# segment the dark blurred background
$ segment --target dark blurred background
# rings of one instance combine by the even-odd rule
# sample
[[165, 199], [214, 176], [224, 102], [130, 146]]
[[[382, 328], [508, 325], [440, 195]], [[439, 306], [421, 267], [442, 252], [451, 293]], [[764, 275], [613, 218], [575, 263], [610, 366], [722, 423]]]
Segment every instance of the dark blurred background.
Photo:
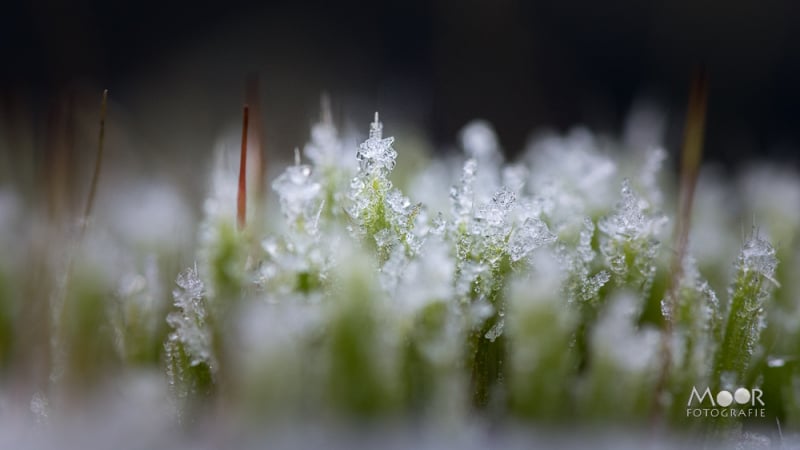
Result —
[[195, 2], [83, 0], [34, 0], [4, 4], [0, 19], [0, 112], [7, 134], [30, 129], [32, 138], [8, 138], [17, 149], [27, 146], [35, 153], [44, 151], [58, 117], [71, 108], [95, 114], [102, 88], [111, 89], [110, 122], [116, 121], [130, 150], [167, 154], [210, 150], [218, 135], [239, 120], [247, 75], [258, 74], [266, 145], [272, 154], [288, 154], [308, 138], [308, 126], [317, 118], [320, 92], [330, 92], [337, 115], [365, 128], [372, 110], [380, 109], [386, 122], [417, 127], [438, 145], [454, 143], [458, 129], [474, 117], [486, 118], [495, 125], [507, 153], [518, 151], [535, 128], [550, 127], [563, 130], [580, 123], [602, 131], [619, 133], [631, 108], [643, 100], [658, 104], [667, 114], [666, 141], [673, 151], [678, 146], [692, 68], [705, 63], [710, 75], [707, 158], [731, 165], [758, 157], [778, 158], [797, 165], [796, 147], [800, 141], [800, 3], [792, 0], [731, 1], [576, 1], [469, 0], [341, 2], [253, 1]]

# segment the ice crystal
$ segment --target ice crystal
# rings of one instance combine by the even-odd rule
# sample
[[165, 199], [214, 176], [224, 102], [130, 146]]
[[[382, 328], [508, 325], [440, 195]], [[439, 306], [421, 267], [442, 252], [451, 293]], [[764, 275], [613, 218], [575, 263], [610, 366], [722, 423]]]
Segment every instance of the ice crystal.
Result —
[[485, 236], [502, 234], [510, 228], [510, 224], [507, 220], [508, 215], [516, 199], [516, 194], [509, 189], [504, 187], [493, 195], [490, 202], [482, 205], [475, 211], [473, 226], [473, 234]]
[[635, 194], [631, 188], [629, 180], [623, 180], [621, 191], [621, 199], [616, 208], [615, 213], [600, 223], [601, 230], [610, 235], [615, 235], [630, 238], [636, 238], [648, 231], [649, 222], [643, 210], [648, 205]]
[[601, 288], [606, 285], [611, 278], [610, 273], [604, 270], [588, 278], [581, 287], [581, 298], [585, 301], [589, 301], [597, 296]]
[[613, 212], [598, 222], [598, 226], [602, 234], [600, 238], [600, 249], [606, 263], [617, 283], [634, 286], [643, 293], [649, 292], [655, 276], [656, 267], [654, 261], [658, 253], [659, 245], [659, 234], [667, 220], [663, 215], [651, 211], [648, 203], [633, 191], [627, 179], [622, 182], [621, 200], [617, 203]]
[[752, 271], [760, 274], [770, 280], [774, 280], [774, 276], [777, 265], [776, 251], [769, 242], [761, 238], [756, 234], [743, 245], [739, 260], [742, 269], [746, 272]]
[[540, 247], [551, 244], [556, 241], [556, 236], [550, 232], [546, 224], [541, 219], [528, 218], [521, 226], [512, 233], [508, 246], [510, 258], [514, 261], [518, 261], [526, 256], [532, 251]]
[[379, 121], [379, 116], [376, 111], [374, 121], [370, 124], [369, 138], [359, 146], [359, 150], [356, 156], [359, 163], [359, 171], [366, 174], [385, 174], [393, 169], [396, 163], [397, 152], [391, 147], [394, 141], [394, 137], [383, 138], [382, 135], [383, 124]]
[[484, 337], [490, 341], [493, 342], [499, 337], [503, 334], [505, 322], [505, 319], [501, 317], [485, 334]]
[[[774, 248], [766, 240], [761, 239], [755, 231], [742, 247], [737, 263], [737, 272], [731, 289], [724, 335], [717, 356], [715, 368], [717, 374], [731, 371], [740, 382], [745, 375], [765, 324], [765, 315], [764, 306], [773, 286], [778, 284], [773, 277], [777, 264]], [[771, 283], [763, 282], [770, 279]]]
[[212, 352], [211, 333], [207, 323], [209, 313], [205, 301], [205, 290], [203, 281], [199, 277], [196, 268], [189, 268], [180, 274], [175, 281], [179, 288], [173, 291], [174, 305], [178, 310], [167, 315], [167, 322], [173, 329], [169, 337], [169, 342], [178, 342], [182, 344], [185, 352], [190, 356], [190, 366], [196, 366], [203, 363], [213, 370], [216, 366]]
[[460, 186], [453, 186], [450, 191], [450, 196], [452, 204], [452, 215], [461, 223], [465, 223], [472, 211], [474, 202], [473, 185], [475, 181], [475, 176], [477, 169], [477, 163], [475, 159], [469, 159], [464, 163]]
[[301, 218], [308, 220], [318, 212], [321, 187], [319, 183], [311, 177], [312, 171], [310, 166], [297, 163], [293, 166], [289, 166], [273, 183], [272, 186], [279, 196], [282, 211], [291, 224]]
[[592, 239], [594, 234], [595, 228], [594, 222], [588, 217], [583, 220], [583, 228], [580, 233], [579, 238], [578, 252], [581, 262], [585, 264], [590, 264], [595, 257], [595, 252], [592, 247]]

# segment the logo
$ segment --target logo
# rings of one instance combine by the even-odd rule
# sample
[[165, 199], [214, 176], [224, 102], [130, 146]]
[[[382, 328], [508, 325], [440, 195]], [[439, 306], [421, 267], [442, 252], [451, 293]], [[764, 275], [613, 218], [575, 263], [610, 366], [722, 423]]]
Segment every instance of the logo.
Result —
[[714, 396], [708, 387], [701, 393], [693, 386], [687, 405], [687, 417], [766, 417], [763, 398], [763, 390], [756, 388], [749, 389], [742, 387], [738, 388], [732, 393], [728, 390], [721, 390]]

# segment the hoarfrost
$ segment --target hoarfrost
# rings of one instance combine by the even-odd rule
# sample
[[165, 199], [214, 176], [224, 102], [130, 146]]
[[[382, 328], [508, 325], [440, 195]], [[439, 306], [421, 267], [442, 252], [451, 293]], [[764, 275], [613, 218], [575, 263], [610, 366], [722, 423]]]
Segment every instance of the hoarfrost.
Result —
[[624, 179], [621, 190], [621, 200], [617, 205], [614, 213], [599, 224], [601, 230], [610, 235], [617, 235], [632, 238], [636, 238], [648, 230], [648, 221], [644, 213], [645, 202], [636, 195], [631, 188], [629, 180]]
[[452, 203], [452, 213], [454, 217], [462, 223], [466, 222], [468, 215], [472, 212], [474, 201], [473, 185], [477, 168], [477, 163], [475, 159], [468, 159], [464, 164], [462, 173], [460, 186], [451, 187], [450, 196]]
[[494, 194], [490, 202], [481, 206], [475, 211], [472, 232], [473, 234], [486, 236], [504, 234], [511, 225], [507, 220], [508, 215], [516, 199], [516, 194], [504, 186], [502, 189]]
[[609, 272], [604, 270], [587, 279], [581, 288], [581, 296], [583, 300], [588, 301], [596, 297], [603, 286], [610, 280], [611, 276]]
[[556, 241], [556, 236], [550, 232], [547, 226], [542, 220], [533, 218], [527, 218], [520, 228], [516, 229], [512, 234], [508, 244], [509, 254], [512, 261], [518, 261], [526, 256], [532, 251], [540, 247], [551, 244]]
[[773, 281], [775, 272], [778, 262], [775, 249], [771, 244], [754, 233], [754, 236], [745, 243], [742, 249], [739, 259], [739, 263], [745, 272], [752, 271], [756, 272]]
[[321, 185], [311, 177], [311, 167], [307, 165], [295, 164], [294, 166], [290, 166], [273, 182], [272, 186], [279, 196], [281, 208], [288, 221], [293, 222], [300, 218], [310, 219], [317, 208], [318, 204], [317, 200], [321, 190]]
[[580, 233], [579, 237], [578, 254], [581, 261], [585, 264], [591, 263], [595, 256], [595, 252], [592, 248], [592, 239], [595, 229], [595, 225], [591, 218], [585, 217], [583, 224], [583, 228]]
[[504, 333], [505, 318], [500, 317], [490, 330], [485, 333], [484, 338], [488, 339], [489, 341], [493, 342]]
[[397, 154], [395, 150], [391, 146], [394, 141], [394, 137], [382, 138], [382, 132], [383, 126], [379, 119], [378, 113], [376, 111], [374, 120], [370, 126], [369, 138], [359, 146], [359, 150], [356, 156], [359, 163], [359, 172], [369, 174], [385, 173], [391, 171], [395, 166]]
[[216, 366], [212, 352], [211, 333], [206, 322], [208, 317], [207, 307], [204, 299], [205, 293], [204, 284], [198, 275], [196, 268], [189, 268], [178, 276], [176, 282], [179, 288], [173, 291], [174, 305], [178, 310], [167, 315], [167, 322], [173, 329], [168, 338], [170, 342], [178, 342], [184, 345], [184, 349], [190, 358], [190, 366], [196, 366], [205, 362], [213, 371]]
[[410, 200], [402, 194], [399, 190], [394, 189], [388, 193], [386, 197], [386, 202], [389, 206], [392, 212], [396, 214], [403, 214], [407, 213], [407, 211], [411, 204]]

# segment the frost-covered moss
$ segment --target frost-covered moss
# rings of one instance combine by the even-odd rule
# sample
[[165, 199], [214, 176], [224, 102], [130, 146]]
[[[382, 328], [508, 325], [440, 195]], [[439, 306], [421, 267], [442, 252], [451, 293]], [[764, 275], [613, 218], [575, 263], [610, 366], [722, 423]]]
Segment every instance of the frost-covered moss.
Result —
[[[139, 229], [124, 220], [102, 221], [76, 251], [40, 256], [44, 273], [57, 274], [60, 282], [38, 288], [48, 293], [48, 322], [40, 339], [51, 344], [47, 381], [37, 381], [36, 399], [60, 398], [58, 393], [78, 385], [115, 381], [115, 374], [156, 369], [164, 373], [175, 415], [188, 425], [220, 411], [257, 423], [303, 418], [340, 423], [352, 420], [395, 420], [461, 426], [477, 418], [509, 423], [590, 424], [599, 422], [627, 426], [648, 426], [653, 418], [672, 428], [699, 431], [715, 421], [686, 416], [691, 390], [753, 388], [764, 391], [764, 417], [731, 419], [728, 423], [771, 426], [777, 418], [791, 428], [800, 425], [798, 319], [796, 272], [800, 258], [797, 214], [769, 199], [771, 180], [761, 172], [747, 173], [738, 185], [745, 193], [741, 210], [755, 212], [758, 227], [735, 256], [739, 230], [720, 209], [719, 200], [734, 188], [706, 175], [699, 184], [695, 225], [679, 279], [672, 280], [672, 193], [669, 173], [660, 172], [666, 153], [660, 149], [633, 149], [598, 139], [582, 128], [560, 137], [540, 136], [517, 161], [505, 161], [498, 139], [487, 122], [469, 123], [460, 135], [463, 154], [434, 159], [418, 173], [395, 180], [392, 172], [404, 147], [387, 136], [377, 113], [361, 146], [344, 144], [327, 109], [302, 154], [271, 181], [272, 193], [240, 229], [235, 222], [236, 177], [221, 157], [213, 169], [194, 248], [182, 256], [154, 227]], [[21, 332], [16, 317], [37, 317], [20, 302], [19, 271], [3, 259], [0, 268], [0, 364], [11, 365], [23, 350], [13, 337]], [[787, 176], [776, 181], [781, 198], [797, 199], [800, 186]], [[146, 211], [160, 215], [179, 209], [172, 189], [171, 200]], [[113, 247], [96, 238], [102, 230], [121, 237]], [[15, 208], [0, 221], [0, 226], [18, 222], [19, 208]], [[10, 203], [0, 203], [0, 212], [11, 211]], [[678, 282], [668, 294], [668, 280]], [[176, 280], [171, 290], [163, 280]]]

